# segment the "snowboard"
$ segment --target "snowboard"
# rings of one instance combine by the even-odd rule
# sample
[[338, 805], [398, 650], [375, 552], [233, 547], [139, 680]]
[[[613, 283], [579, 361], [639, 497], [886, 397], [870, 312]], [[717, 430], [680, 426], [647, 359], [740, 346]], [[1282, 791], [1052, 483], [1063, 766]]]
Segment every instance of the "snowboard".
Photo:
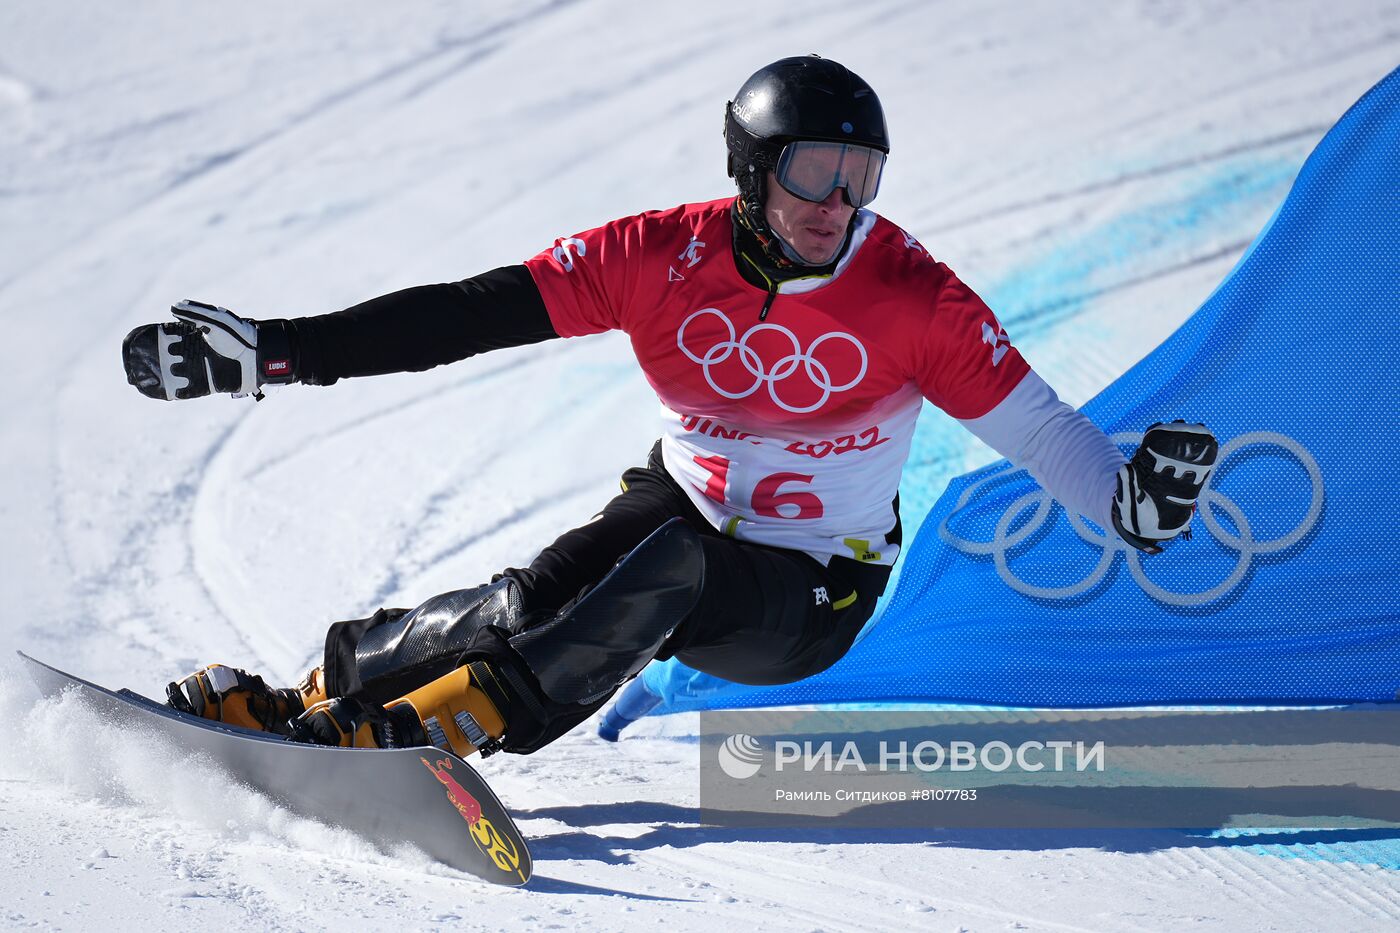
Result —
[[178, 747], [213, 760], [234, 778], [262, 792], [294, 813], [348, 830], [381, 847], [410, 843], [440, 862], [495, 884], [518, 886], [528, 882], [533, 867], [529, 851], [514, 822], [482, 777], [461, 758], [435, 747], [380, 750], [333, 748], [294, 742], [283, 737], [219, 723], [182, 713], [127, 689], [110, 691], [17, 652], [43, 697], [55, 697], [72, 689], [82, 701], [116, 723], [162, 736]]

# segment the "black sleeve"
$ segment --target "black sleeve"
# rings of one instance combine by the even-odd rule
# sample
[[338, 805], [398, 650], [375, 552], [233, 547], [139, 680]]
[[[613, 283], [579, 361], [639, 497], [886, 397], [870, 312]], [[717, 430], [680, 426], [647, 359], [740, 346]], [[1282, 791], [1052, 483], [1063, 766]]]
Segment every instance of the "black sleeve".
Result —
[[455, 283], [420, 286], [385, 295], [332, 314], [293, 319], [297, 380], [308, 384], [329, 385], [342, 378], [427, 369], [466, 358], [490, 350], [535, 343], [559, 336], [552, 325], [538, 289], [524, 264], [496, 269]]

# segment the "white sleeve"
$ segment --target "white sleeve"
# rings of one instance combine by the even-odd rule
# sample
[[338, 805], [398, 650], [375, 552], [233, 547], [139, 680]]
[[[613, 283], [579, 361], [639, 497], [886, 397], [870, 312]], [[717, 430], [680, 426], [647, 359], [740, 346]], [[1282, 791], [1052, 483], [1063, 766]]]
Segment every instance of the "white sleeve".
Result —
[[1125, 460], [1116, 445], [1090, 420], [1061, 400], [1033, 370], [997, 406], [981, 417], [959, 421], [972, 433], [1018, 467], [1027, 469], [1042, 487], [1067, 509], [1083, 515], [1106, 530], [1111, 528], [1111, 504], [1115, 489], [1116, 475]]

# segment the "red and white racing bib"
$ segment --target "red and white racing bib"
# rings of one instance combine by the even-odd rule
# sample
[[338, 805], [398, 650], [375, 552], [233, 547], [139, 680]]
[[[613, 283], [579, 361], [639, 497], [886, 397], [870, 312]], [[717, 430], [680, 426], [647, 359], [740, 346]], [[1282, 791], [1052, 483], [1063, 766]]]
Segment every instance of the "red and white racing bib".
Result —
[[619, 329], [629, 334], [638, 360], [662, 404], [664, 464], [714, 527], [736, 538], [808, 552], [824, 563], [832, 554], [880, 564], [893, 564], [899, 549], [886, 538], [896, 524], [893, 503], [924, 397], [958, 419], [972, 419], [991, 411], [1030, 370], [984, 302], [902, 230], [869, 211], [858, 211], [850, 244], [833, 275], [784, 282], [765, 320], [758, 320], [767, 294], [739, 276], [731, 245], [730, 198], [629, 217], [557, 242], [527, 262], [558, 334], [568, 337]]

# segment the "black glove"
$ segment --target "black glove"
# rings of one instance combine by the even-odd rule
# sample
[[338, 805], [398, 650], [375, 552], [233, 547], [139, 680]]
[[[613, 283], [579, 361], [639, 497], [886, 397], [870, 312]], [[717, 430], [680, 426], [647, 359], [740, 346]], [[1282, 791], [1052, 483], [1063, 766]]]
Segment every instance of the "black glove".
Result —
[[293, 329], [287, 320], [255, 321], [239, 318], [227, 309], [186, 299], [171, 307], [176, 323], [143, 325], [130, 332], [123, 343], [123, 360], [129, 382], [148, 397], [168, 400], [193, 398], [216, 393], [229, 393], [236, 397], [252, 394], [261, 399], [260, 385], [295, 383], [296, 377]]
[[1189, 526], [1198, 499], [1217, 460], [1219, 445], [1213, 434], [1203, 425], [1178, 420], [1167, 424], [1155, 423], [1148, 428], [1136, 453], [1119, 471], [1113, 507], [1113, 519], [1116, 530], [1127, 543], [1148, 553], [1160, 553], [1161, 543], [1183, 533], [1189, 539]]

